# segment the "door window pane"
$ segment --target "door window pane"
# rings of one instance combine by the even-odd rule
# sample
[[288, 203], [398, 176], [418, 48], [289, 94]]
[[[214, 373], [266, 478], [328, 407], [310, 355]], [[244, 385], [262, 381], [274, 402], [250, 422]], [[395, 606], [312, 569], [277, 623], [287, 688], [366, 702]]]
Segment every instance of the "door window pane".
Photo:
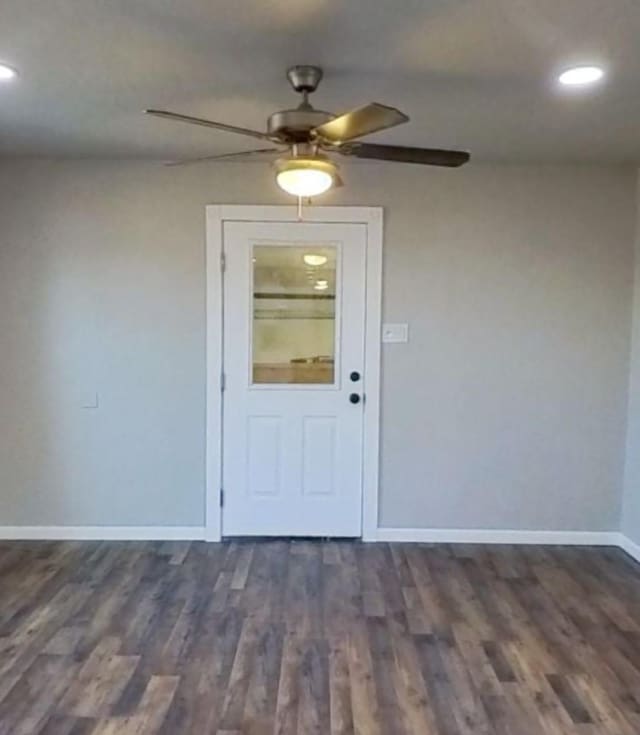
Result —
[[254, 384], [288, 383], [307, 384], [334, 384], [335, 370], [336, 246], [303, 246], [253, 245], [253, 302], [252, 379]]

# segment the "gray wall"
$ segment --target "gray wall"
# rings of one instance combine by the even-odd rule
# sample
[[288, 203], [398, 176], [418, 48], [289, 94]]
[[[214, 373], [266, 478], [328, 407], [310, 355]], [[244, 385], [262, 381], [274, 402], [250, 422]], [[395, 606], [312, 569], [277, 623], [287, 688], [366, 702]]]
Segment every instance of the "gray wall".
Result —
[[629, 394], [628, 429], [621, 531], [636, 544], [640, 544], [640, 173], [639, 171], [638, 202], [638, 216], [636, 232], [635, 282], [633, 308], [632, 348], [630, 373]]
[[[381, 524], [413, 527], [605, 530], [617, 528], [622, 490], [631, 308], [635, 172], [619, 168], [473, 166], [456, 172], [394, 166], [352, 165], [345, 170], [346, 187], [322, 203], [385, 205], [386, 217], [384, 319], [410, 322], [411, 343], [384, 346]], [[208, 203], [290, 203], [278, 194], [266, 166], [239, 164], [172, 169], [138, 162], [0, 162], [0, 524], [202, 525], [204, 508], [204, 407], [205, 385], [204, 274], [204, 205]], [[99, 409], [83, 408], [99, 392]]]

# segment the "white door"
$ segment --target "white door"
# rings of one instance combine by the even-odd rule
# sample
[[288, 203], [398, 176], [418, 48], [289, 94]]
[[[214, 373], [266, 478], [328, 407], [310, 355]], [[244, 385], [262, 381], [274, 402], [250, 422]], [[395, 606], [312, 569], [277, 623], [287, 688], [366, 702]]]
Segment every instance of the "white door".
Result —
[[365, 319], [366, 225], [356, 224], [225, 222], [223, 236], [225, 261], [224, 290], [223, 495], [223, 535], [333, 536], [360, 537], [362, 524], [363, 384]]

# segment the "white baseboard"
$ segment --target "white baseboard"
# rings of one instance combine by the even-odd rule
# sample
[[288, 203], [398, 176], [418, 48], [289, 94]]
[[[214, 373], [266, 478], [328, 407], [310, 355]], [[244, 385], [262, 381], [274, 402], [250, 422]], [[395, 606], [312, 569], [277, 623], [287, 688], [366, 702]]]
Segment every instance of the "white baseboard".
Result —
[[553, 545], [619, 546], [619, 534], [615, 532], [555, 531], [475, 529], [432, 529], [410, 528], [378, 528], [377, 541], [394, 542], [447, 543], [490, 544]]
[[205, 529], [201, 527], [114, 526], [0, 526], [0, 540], [101, 540], [110, 541], [165, 540], [170, 541], [193, 540], [202, 540], [205, 536]]
[[[619, 547], [640, 563], [640, 546], [619, 532], [552, 531], [465, 529], [378, 528], [376, 540], [380, 542], [498, 544], [533, 545], [614, 546]], [[206, 539], [206, 529], [201, 527], [153, 526], [0, 526], [0, 540], [69, 540], [140, 541], [189, 541]]]
[[636, 543], [620, 532], [619, 537], [619, 547], [624, 550], [627, 554], [640, 563], [640, 544]]

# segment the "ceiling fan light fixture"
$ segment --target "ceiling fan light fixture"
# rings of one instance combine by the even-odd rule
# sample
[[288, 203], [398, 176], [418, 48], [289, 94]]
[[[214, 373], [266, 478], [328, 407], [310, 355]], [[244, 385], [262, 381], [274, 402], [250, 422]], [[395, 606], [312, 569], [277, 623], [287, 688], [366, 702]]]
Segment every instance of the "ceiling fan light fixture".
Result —
[[302, 198], [317, 196], [327, 191], [334, 185], [337, 175], [337, 166], [327, 159], [320, 157], [306, 157], [302, 158], [295, 157], [287, 159], [281, 159], [276, 162], [276, 181], [279, 187], [290, 195]]
[[314, 267], [318, 267], [322, 266], [326, 264], [328, 259], [326, 255], [312, 253], [308, 253], [303, 256], [303, 261], [309, 266]]

